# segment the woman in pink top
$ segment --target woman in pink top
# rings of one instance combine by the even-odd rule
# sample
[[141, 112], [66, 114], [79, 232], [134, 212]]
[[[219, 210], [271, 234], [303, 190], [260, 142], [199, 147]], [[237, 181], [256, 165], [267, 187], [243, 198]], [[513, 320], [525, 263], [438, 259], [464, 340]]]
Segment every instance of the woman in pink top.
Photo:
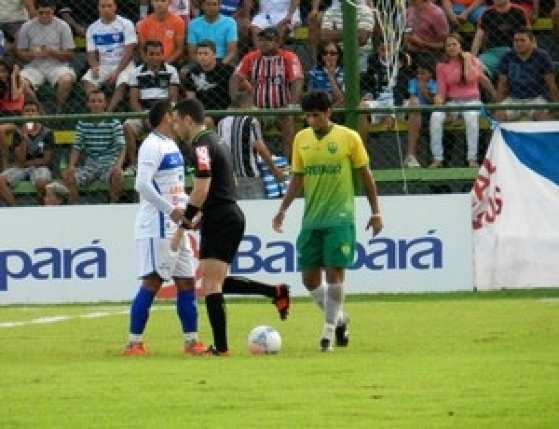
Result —
[[[477, 104], [481, 102], [479, 86], [480, 84], [490, 92], [493, 97], [495, 92], [491, 83], [484, 73], [480, 61], [470, 53], [462, 51], [462, 38], [454, 33], [447, 36], [445, 40], [445, 47], [446, 59], [442, 62], [438, 63], [436, 67], [437, 93], [434, 99], [434, 105], [456, 105]], [[465, 122], [467, 146], [467, 158], [469, 167], [477, 167], [479, 129], [479, 110], [473, 111], [464, 111], [450, 114], [453, 120], [461, 114]], [[433, 112], [430, 119], [430, 143], [433, 161], [430, 167], [436, 168], [441, 166], [444, 158], [442, 139], [443, 135], [443, 125], [447, 116], [447, 112]]]

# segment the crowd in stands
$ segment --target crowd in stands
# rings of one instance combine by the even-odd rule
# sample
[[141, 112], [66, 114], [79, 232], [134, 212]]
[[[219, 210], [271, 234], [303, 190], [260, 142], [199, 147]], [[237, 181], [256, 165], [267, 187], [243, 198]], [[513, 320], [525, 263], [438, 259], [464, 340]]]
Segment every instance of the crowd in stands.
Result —
[[[75, 91], [83, 91], [82, 104], [92, 113], [124, 111], [141, 113], [163, 98], [176, 101], [189, 96], [199, 98], [208, 110], [224, 110], [230, 107], [269, 109], [296, 107], [304, 90], [327, 91], [336, 107], [345, 106], [345, 86], [341, 38], [343, 31], [342, 0], [310, 0], [306, 5], [296, 0], [98, 0], [98, 5], [84, 0], [0, 0], [0, 114], [4, 116], [76, 112]], [[405, 34], [396, 81], [390, 81], [386, 68], [390, 47], [380, 43], [375, 0], [353, 0], [357, 8], [358, 41], [365, 56], [361, 72], [362, 106], [376, 107], [478, 104], [482, 102], [539, 103], [559, 100], [552, 57], [539, 45], [530, 27], [545, 12], [551, 19], [554, 34], [559, 37], [559, 0], [408, 0]], [[75, 126], [76, 137], [66, 169], [52, 188], [68, 190], [64, 198], [73, 204], [79, 200], [79, 188], [99, 179], [107, 183], [111, 202], [120, 200], [124, 177], [134, 175], [138, 142], [151, 129], [148, 119], [125, 120], [81, 121]], [[55, 146], [53, 131], [40, 123], [30, 122], [22, 125], [0, 124], [0, 204], [11, 205], [16, 203], [12, 190], [19, 181], [28, 180], [36, 187], [39, 199], [45, 199], [48, 185], [59, 172], [53, 154]], [[480, 111], [457, 112], [411, 113], [406, 117], [389, 114], [360, 115], [359, 131], [366, 142], [371, 124], [393, 130], [401, 120], [407, 122], [406, 168], [421, 167], [417, 154], [423, 124], [429, 122], [431, 168], [444, 166], [443, 134], [445, 123], [463, 121], [466, 130], [467, 166], [476, 167], [481, 155], [478, 150]], [[239, 177], [259, 177], [256, 166], [259, 156], [279, 182], [282, 177], [265, 145], [260, 121], [250, 117], [206, 117], [206, 124], [231, 140], [233, 156], [246, 157], [237, 162]], [[280, 131], [282, 153], [288, 158], [297, 123], [293, 115], [279, 115], [271, 121]], [[295, 29], [303, 24], [308, 28], [308, 58], [301, 59], [289, 44]], [[504, 121], [526, 116], [533, 120], [553, 119], [553, 111], [498, 111], [494, 117]], [[85, 38], [84, 68], [76, 66], [77, 51], [75, 40]], [[472, 40], [464, 41], [458, 32], [467, 21], [475, 26]], [[47, 83], [54, 89], [54, 108], [45, 105], [43, 85]]]

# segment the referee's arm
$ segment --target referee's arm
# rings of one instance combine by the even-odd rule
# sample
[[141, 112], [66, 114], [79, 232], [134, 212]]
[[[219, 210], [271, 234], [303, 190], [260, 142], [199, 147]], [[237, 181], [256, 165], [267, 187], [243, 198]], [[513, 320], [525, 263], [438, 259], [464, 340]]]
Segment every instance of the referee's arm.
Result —
[[206, 200], [210, 187], [212, 177], [195, 177], [193, 184], [193, 188], [190, 195], [189, 204], [198, 207], [196, 208], [201, 208]]

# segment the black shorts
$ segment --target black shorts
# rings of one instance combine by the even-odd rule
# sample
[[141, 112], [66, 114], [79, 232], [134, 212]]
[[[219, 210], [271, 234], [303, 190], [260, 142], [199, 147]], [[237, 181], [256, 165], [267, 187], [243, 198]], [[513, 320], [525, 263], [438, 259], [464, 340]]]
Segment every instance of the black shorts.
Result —
[[200, 259], [216, 259], [230, 264], [236, 254], [244, 233], [245, 227], [245, 218], [243, 213], [237, 204], [229, 204], [212, 208], [205, 212], [202, 218], [200, 230]]

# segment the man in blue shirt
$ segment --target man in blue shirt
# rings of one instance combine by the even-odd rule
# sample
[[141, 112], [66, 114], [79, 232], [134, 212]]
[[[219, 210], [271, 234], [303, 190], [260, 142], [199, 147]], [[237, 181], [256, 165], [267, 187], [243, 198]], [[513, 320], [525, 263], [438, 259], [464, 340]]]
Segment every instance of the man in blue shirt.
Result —
[[[514, 49], [505, 55], [499, 67], [499, 74], [497, 86], [497, 101], [507, 104], [522, 104], [526, 103], [539, 104], [545, 104], [548, 99], [555, 102], [559, 101], [559, 91], [555, 81], [554, 68], [551, 58], [547, 52], [536, 47], [535, 37], [531, 30], [526, 28], [521, 28], [514, 33]], [[515, 110], [499, 111], [495, 115], [498, 120], [514, 120], [528, 115], [532, 120], [548, 120], [551, 116], [549, 112], [541, 110], [525, 111]]]
[[203, 15], [191, 21], [188, 30], [188, 37], [187, 41], [189, 54], [189, 58], [192, 62], [196, 60], [196, 47], [198, 43], [204, 40], [211, 40], [216, 45], [216, 57], [224, 64], [232, 64], [236, 57], [238, 36], [237, 33], [237, 25], [234, 19], [220, 14], [220, 0], [202, 0], [201, 5]]

